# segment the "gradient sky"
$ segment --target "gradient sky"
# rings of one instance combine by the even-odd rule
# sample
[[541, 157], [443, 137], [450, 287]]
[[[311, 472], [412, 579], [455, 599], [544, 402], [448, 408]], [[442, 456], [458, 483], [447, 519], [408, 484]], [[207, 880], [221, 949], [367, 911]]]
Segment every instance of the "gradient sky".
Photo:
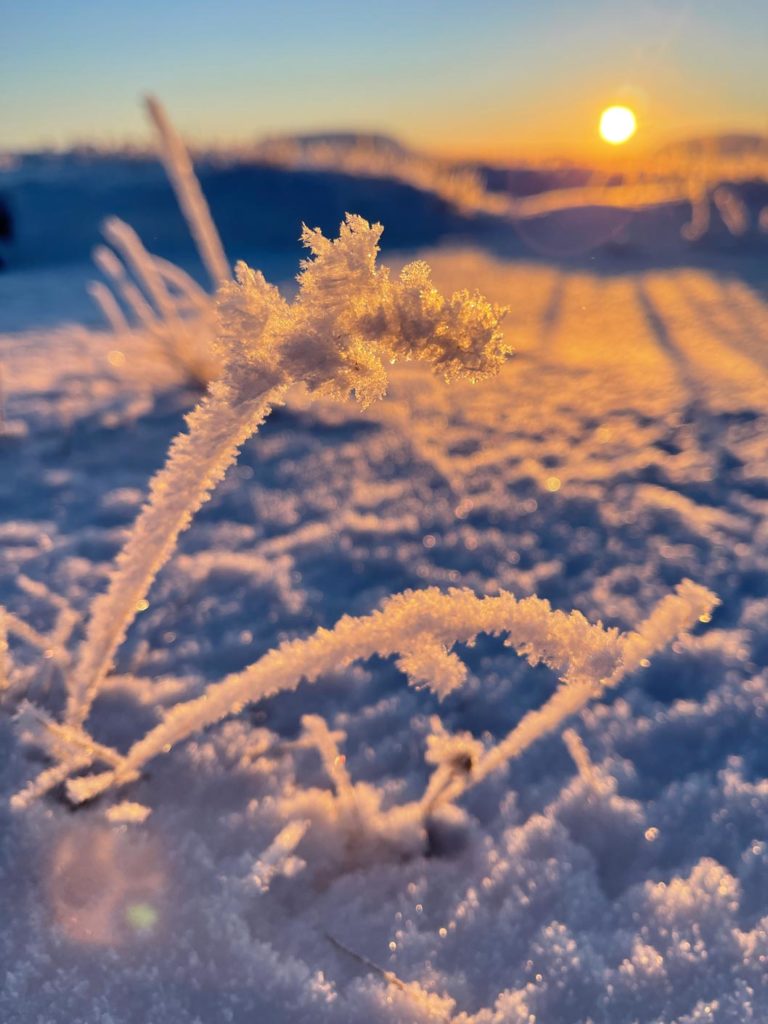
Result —
[[628, 102], [639, 113], [636, 146], [651, 147], [669, 139], [722, 130], [768, 131], [768, 0], [405, 0], [226, 2], [185, 0], [0, 0], [0, 149], [150, 138], [138, 100], [145, 91], [157, 93], [186, 137], [202, 142], [242, 141], [273, 133], [341, 128], [390, 132], [413, 144], [447, 153], [497, 157], [519, 154], [594, 154], [600, 147], [595, 128], [601, 108], [613, 102]]

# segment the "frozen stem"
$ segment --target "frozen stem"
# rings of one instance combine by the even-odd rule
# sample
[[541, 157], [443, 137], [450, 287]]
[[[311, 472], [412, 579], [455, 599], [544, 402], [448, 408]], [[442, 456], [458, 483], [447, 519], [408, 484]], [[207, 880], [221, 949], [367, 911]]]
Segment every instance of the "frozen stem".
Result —
[[[451, 738], [433, 728], [436, 777], [420, 805], [424, 810], [452, 800], [526, 750], [538, 738], [554, 730], [645, 660], [711, 612], [718, 599], [707, 589], [685, 580], [672, 595], [665, 596], [635, 633], [621, 635], [618, 630], [590, 624], [578, 611], [570, 614], [552, 610], [548, 602], [534, 597], [519, 600], [507, 593], [481, 599], [467, 590], [453, 590], [444, 595], [435, 589], [403, 593], [387, 600], [381, 610], [360, 618], [343, 617], [332, 630], [320, 629], [309, 638], [282, 643], [248, 668], [208, 687], [201, 697], [172, 707], [162, 721], [129, 749], [120, 766], [106, 772], [71, 781], [67, 790], [75, 803], [134, 779], [148, 761], [203, 729], [257, 701], [297, 687], [372, 656], [388, 657], [418, 647], [419, 637], [435, 638], [448, 649], [458, 642], [471, 642], [480, 632], [501, 637], [532, 664], [544, 663], [559, 673], [563, 684], [541, 708], [528, 712], [506, 738], [487, 752], [465, 737]], [[417, 686], [428, 684], [440, 697], [449, 692], [440, 664], [432, 678], [410, 679]], [[456, 771], [454, 746], [458, 743], [471, 760], [464, 771]]]

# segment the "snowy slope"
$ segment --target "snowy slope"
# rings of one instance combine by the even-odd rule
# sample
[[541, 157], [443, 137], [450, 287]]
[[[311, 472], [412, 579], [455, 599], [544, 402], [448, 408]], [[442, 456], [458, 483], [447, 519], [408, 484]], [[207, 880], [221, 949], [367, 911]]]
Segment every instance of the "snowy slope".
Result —
[[[768, 1020], [768, 790], [765, 734], [768, 603], [768, 309], [760, 293], [734, 273], [681, 268], [606, 274], [501, 259], [470, 248], [424, 252], [442, 289], [474, 285], [511, 308], [506, 326], [518, 353], [499, 378], [476, 386], [448, 386], [414, 368], [398, 371], [388, 400], [369, 410], [311, 403], [300, 392], [274, 414], [193, 526], [154, 588], [119, 660], [119, 676], [94, 710], [95, 731], [106, 743], [128, 744], [152, 722], [156, 704], [170, 704], [291, 637], [371, 609], [392, 592], [434, 585], [547, 596], [554, 606], [629, 629], [685, 575], [714, 589], [723, 601], [713, 620], [573, 722], [591, 760], [578, 769], [559, 736], [547, 738], [463, 799], [467, 813], [432, 855], [355, 848], [334, 829], [330, 782], [315, 752], [295, 743], [301, 714], [320, 713], [342, 732], [347, 769], [395, 804], [422, 791], [429, 716], [438, 712], [448, 729], [498, 736], [552, 692], [555, 679], [490, 639], [463, 653], [473, 672], [470, 684], [442, 702], [407, 687], [392, 663], [376, 661], [254, 707], [173, 751], [122, 794], [153, 809], [144, 825], [111, 824], [99, 802], [75, 813], [53, 796], [19, 815], [0, 802], [0, 1020], [22, 1024], [249, 1022], [455, 1021], [459, 1024], [728, 1023]], [[1, 441], [0, 600], [40, 629], [50, 624], [50, 605], [19, 589], [19, 573], [43, 581], [84, 612], [193, 398], [145, 345], [121, 351], [115, 337], [72, 327], [0, 335], [7, 421], [25, 424]], [[9, 796], [38, 768], [1, 720], [2, 793]], [[270, 879], [265, 853], [289, 820], [313, 823]]]

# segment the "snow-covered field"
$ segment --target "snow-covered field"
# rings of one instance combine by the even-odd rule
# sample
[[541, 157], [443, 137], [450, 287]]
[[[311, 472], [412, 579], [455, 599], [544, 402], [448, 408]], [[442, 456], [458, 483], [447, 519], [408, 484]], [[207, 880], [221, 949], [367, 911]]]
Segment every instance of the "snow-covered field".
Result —
[[[713, 617], [569, 723], [583, 742], [552, 733], [465, 795], [456, 814], [420, 849], [339, 828], [338, 786], [300, 726], [302, 715], [321, 715], [339, 735], [335, 768], [348, 773], [359, 801], [382, 799], [384, 808], [419, 798], [429, 774], [424, 749], [436, 713], [450, 732], [468, 731], [488, 745], [554, 692], [557, 677], [486, 636], [461, 650], [470, 681], [444, 700], [408, 686], [392, 661], [376, 658], [254, 705], [153, 761], [139, 782], [74, 811], [58, 792], [14, 813], [7, 800], [43, 767], [38, 753], [16, 741], [10, 715], [0, 717], [0, 1020], [9, 1024], [167, 1024], [451, 1021], [460, 1024], [694, 1024], [768, 1021], [768, 674], [768, 305], [735, 256], [723, 255], [714, 268], [634, 266], [625, 260], [596, 270], [502, 257], [468, 245], [421, 250], [443, 292], [469, 286], [510, 307], [504, 326], [516, 354], [491, 381], [447, 385], [417, 366], [394, 367], [389, 396], [370, 408], [313, 400], [299, 390], [274, 412], [199, 515], [157, 581], [91, 717], [93, 734], [124, 750], [169, 707], [289, 639], [375, 609], [390, 594], [433, 586], [546, 597], [554, 606], [629, 631], [685, 576], [712, 589], [722, 601]], [[51, 598], [19, 582], [39, 580], [84, 615], [196, 395], [138, 334], [126, 338], [55, 322], [80, 317], [82, 270], [76, 265], [6, 273], [0, 291], [8, 300], [0, 343], [5, 422], [0, 444], [0, 597], [9, 610], [42, 632], [53, 622]], [[110, 808], [121, 798], [152, 809], [144, 823], [123, 823]], [[52, 710], [62, 697], [53, 683], [29, 695]], [[37, 652], [14, 641], [13, 656], [26, 665]]]

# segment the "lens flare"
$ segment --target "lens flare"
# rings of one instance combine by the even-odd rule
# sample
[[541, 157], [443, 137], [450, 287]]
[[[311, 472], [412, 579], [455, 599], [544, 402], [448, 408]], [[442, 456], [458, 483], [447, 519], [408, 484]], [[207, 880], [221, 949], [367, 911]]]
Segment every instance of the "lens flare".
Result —
[[136, 832], [96, 825], [84, 825], [79, 821], [62, 829], [53, 847], [47, 884], [52, 915], [59, 930], [69, 941], [80, 945], [117, 947], [148, 940], [162, 932], [167, 906], [168, 877], [165, 858], [156, 838], [150, 832]]
[[635, 133], [637, 126], [635, 114], [629, 107], [616, 105], [606, 108], [601, 114], [599, 126], [599, 132], [602, 139], [612, 145], [619, 145], [629, 140]]

